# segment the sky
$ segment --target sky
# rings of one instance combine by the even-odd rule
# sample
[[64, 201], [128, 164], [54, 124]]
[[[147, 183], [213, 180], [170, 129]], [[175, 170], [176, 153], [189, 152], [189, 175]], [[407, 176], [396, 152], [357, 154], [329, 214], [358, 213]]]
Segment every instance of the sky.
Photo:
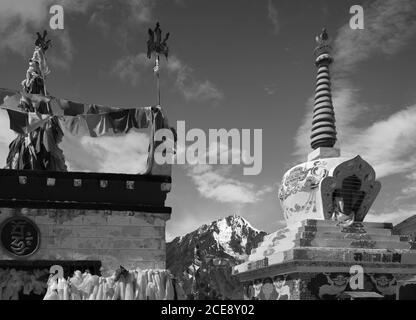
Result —
[[[305, 161], [310, 150], [309, 141], [316, 73], [313, 55], [316, 34], [326, 27], [332, 39], [334, 62], [331, 69], [338, 138], [337, 144], [343, 155], [360, 155], [373, 166], [382, 185], [382, 189], [367, 217], [367, 221], [399, 222], [416, 213], [416, 0], [335, 1], [325, 0], [128, 0], [0, 0], [0, 87], [18, 89], [24, 77], [33, 48], [34, 32], [47, 28], [54, 44], [47, 54], [52, 71], [47, 80], [47, 88], [53, 96], [82, 102], [121, 107], [142, 107], [156, 104], [156, 84], [153, 72], [153, 62], [145, 57], [147, 29], [159, 21], [164, 32], [169, 32], [170, 57], [161, 61], [161, 103], [173, 127], [177, 121], [185, 121], [187, 129], [262, 129], [262, 172], [254, 176], [243, 176], [243, 165], [173, 165], [172, 189], [165, 204], [172, 207], [172, 215], [167, 224], [167, 240], [194, 230], [201, 225], [231, 214], [240, 214], [256, 228], [271, 232], [284, 225], [278, 194], [278, 188], [283, 174], [294, 165]], [[66, 135], [62, 144], [69, 168], [74, 171], [137, 173], [143, 168], [148, 143], [146, 132], [132, 132], [126, 136], [91, 138]], [[7, 115], [3, 110], [0, 114], [0, 166], [4, 166], [9, 144], [15, 135], [10, 130]], [[60, 3], [64, 9], [64, 30], [49, 30], [49, 7]], [[349, 25], [351, 6], [359, 4], [364, 8], [364, 30], [352, 30]]]

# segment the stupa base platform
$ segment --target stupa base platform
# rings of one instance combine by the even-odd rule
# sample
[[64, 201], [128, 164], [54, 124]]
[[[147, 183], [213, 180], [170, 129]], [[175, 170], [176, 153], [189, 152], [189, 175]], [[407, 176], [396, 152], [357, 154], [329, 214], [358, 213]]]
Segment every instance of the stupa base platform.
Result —
[[[416, 273], [416, 251], [409, 238], [392, 234], [392, 225], [387, 223], [355, 223], [349, 227], [345, 228], [332, 221], [310, 220], [305, 220], [293, 226], [279, 230], [265, 237], [257, 249], [253, 249], [248, 261], [234, 268], [233, 273], [244, 285], [247, 298], [271, 300], [287, 299], [294, 300], [333, 299], [341, 298], [345, 292], [361, 292], [361, 297], [365, 298], [365, 293], [377, 293], [385, 299], [396, 299], [396, 295], [401, 297], [396, 282], [414, 277]], [[360, 281], [355, 275], [357, 268], [363, 274]], [[360, 282], [359, 286], [349, 283], [354, 280], [354, 284]], [[416, 300], [416, 291], [412, 295]]]

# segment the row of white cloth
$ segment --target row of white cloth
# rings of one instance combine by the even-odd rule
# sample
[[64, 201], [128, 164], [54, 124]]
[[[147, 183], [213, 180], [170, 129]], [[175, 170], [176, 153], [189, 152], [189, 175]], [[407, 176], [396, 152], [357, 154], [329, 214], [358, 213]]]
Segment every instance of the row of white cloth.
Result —
[[150, 270], [140, 270], [128, 271], [128, 273], [120, 276], [117, 282], [115, 274], [110, 277], [100, 277], [86, 272], [82, 275], [80, 271], [75, 271], [73, 277], [67, 279], [51, 276], [48, 282], [48, 288], [44, 300], [172, 300], [176, 299], [181, 300], [185, 300], [185, 294], [180, 284], [174, 284], [172, 274], [167, 270]]
[[49, 272], [48, 269], [41, 270], [37, 269], [32, 271], [19, 270], [13, 269], [0, 269], [0, 300], [18, 300], [21, 292], [25, 295], [35, 294], [38, 295], [43, 295], [46, 289], [46, 285], [45, 281], [40, 278], [48, 277], [47, 276]]

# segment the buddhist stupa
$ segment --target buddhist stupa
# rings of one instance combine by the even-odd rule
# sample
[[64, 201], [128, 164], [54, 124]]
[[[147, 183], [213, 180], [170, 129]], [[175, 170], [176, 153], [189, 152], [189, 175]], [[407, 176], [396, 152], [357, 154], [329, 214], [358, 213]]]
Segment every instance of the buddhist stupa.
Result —
[[[337, 136], [335, 116], [331, 90], [330, 66], [334, 61], [331, 55], [330, 37], [324, 28], [322, 32], [316, 39], [318, 44], [314, 52], [317, 77], [310, 143], [312, 150], [307, 156], [306, 162], [296, 165], [284, 174], [279, 192], [279, 197], [287, 227], [267, 235], [257, 248], [253, 249], [247, 261], [235, 267], [233, 272], [245, 285], [245, 294], [248, 299], [282, 300], [337, 299], [353, 291], [361, 297], [389, 299], [395, 298], [396, 280], [416, 273], [416, 251], [412, 250], [408, 238], [392, 235], [392, 224], [363, 222], [381, 187], [380, 182], [376, 181], [376, 173], [372, 166], [358, 155], [350, 157], [341, 156], [340, 149], [336, 148]], [[357, 287], [350, 285], [351, 273], [357, 265], [363, 270], [362, 284]]]

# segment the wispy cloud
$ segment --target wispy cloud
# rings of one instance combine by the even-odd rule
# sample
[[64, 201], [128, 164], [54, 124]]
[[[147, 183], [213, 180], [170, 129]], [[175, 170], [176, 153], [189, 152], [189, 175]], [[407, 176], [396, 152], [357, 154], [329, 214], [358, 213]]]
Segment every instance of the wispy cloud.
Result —
[[[112, 30], [116, 29], [120, 32], [122, 31], [126, 32], [126, 27], [136, 27], [146, 23], [150, 23], [154, 19], [153, 12], [156, 2], [149, 0], [131, 0], [127, 1], [121, 0], [102, 0], [97, 3], [89, 20], [89, 24], [97, 26], [104, 32], [107, 34]], [[110, 22], [117, 20], [117, 26]]]
[[[202, 197], [224, 203], [229, 203], [239, 207], [246, 204], [255, 203], [261, 200], [264, 195], [273, 191], [275, 186], [267, 186], [259, 187], [252, 183], [243, 182], [232, 176], [232, 169], [241, 169], [241, 165], [203, 165], [187, 165], [187, 174], [193, 181]], [[200, 155], [201, 158], [206, 159], [210, 157], [214, 157], [220, 159], [222, 155], [227, 155], [230, 163], [237, 163], [237, 160], [245, 159], [248, 154], [244, 151], [237, 150], [226, 145], [217, 143], [211, 143], [204, 154]]]
[[[413, 182], [412, 184], [402, 189], [402, 194], [403, 194], [405, 198], [416, 198], [416, 182]], [[416, 215], [416, 212], [415, 213]]]
[[387, 176], [399, 173], [406, 173], [416, 168], [416, 128], [414, 124], [416, 123], [416, 105], [395, 113], [385, 120], [379, 121], [367, 128], [356, 132], [356, 134], [349, 137], [345, 144], [345, 151], [351, 154], [354, 152], [362, 154], [369, 162], [373, 164], [379, 177]]
[[272, 0], [268, 0], [267, 6], [268, 14], [268, 18], [272, 24], [274, 33], [277, 34], [279, 31], [280, 30], [279, 17], [278, 11]]
[[146, 69], [150, 70], [153, 63], [147, 57], [145, 53], [141, 53], [137, 55], [126, 56], [118, 60], [115, 64], [113, 68], [112, 72], [122, 79], [122, 80], [130, 82], [135, 87], [139, 82], [142, 76]]
[[[416, 166], [414, 170], [414, 171], [409, 174], [408, 173], [405, 177], [408, 183], [406, 186], [401, 189], [401, 192], [395, 199], [396, 202], [400, 202], [404, 200], [412, 200], [416, 201]], [[415, 213], [416, 215], [416, 211], [415, 209]]]
[[[128, 0], [127, 5], [130, 11], [129, 20], [130, 18], [132, 22], [140, 24], [145, 23], [152, 21], [153, 17], [152, 11], [155, 2], [150, 0]], [[121, 3], [127, 3], [125, 1], [121, 1]]]
[[53, 66], [67, 70], [69, 70], [73, 59], [75, 49], [73, 47], [68, 28], [60, 32], [59, 37], [53, 39], [59, 39], [57, 43], [54, 46], [54, 50], [51, 50], [51, 54], [49, 54], [48, 60]]
[[364, 8], [365, 18], [365, 28], [362, 30], [352, 30], [348, 24], [341, 28], [335, 41], [335, 50], [336, 70], [343, 71], [351, 71], [361, 62], [376, 54], [392, 55], [396, 53], [406, 45], [408, 41], [416, 32], [416, 1], [412, 0], [379, 0], [371, 3], [369, 6]]
[[[34, 42], [35, 32], [43, 30], [49, 23], [50, 16], [49, 11], [50, 6], [60, 4], [64, 6], [65, 13], [85, 13], [89, 7], [94, 1], [83, 1], [77, 0], [73, 1], [65, 0], [39, 0], [35, 1], [31, 0], [2, 0], [0, 3], [0, 36], [2, 40], [0, 43], [0, 51], [10, 51], [26, 57], [33, 48]], [[73, 57], [73, 49], [67, 28], [65, 31], [57, 33], [50, 31], [53, 34], [57, 34], [54, 38], [54, 49], [49, 54], [51, 63], [58, 67], [67, 68]]]
[[367, 222], [389, 222], [394, 224], [392, 225], [395, 225], [416, 214], [416, 208], [410, 208], [409, 210], [405, 210], [399, 209], [400, 210], [384, 213], [377, 213], [377, 214], [373, 212], [368, 213], [365, 220]]
[[258, 190], [255, 184], [242, 182], [234, 178], [227, 177], [227, 170], [223, 167], [216, 168], [211, 165], [197, 165], [191, 167], [187, 174], [192, 178], [201, 196], [205, 198], [214, 200], [223, 203], [230, 203], [236, 205], [241, 205], [258, 202], [263, 194], [270, 192], [270, 188]]
[[273, 83], [265, 86], [264, 87], [265, 92], [269, 95], [273, 95], [277, 93], [279, 86], [278, 88], [277, 84]]
[[168, 70], [175, 76], [175, 85], [180, 92], [184, 95], [185, 99], [191, 101], [210, 101], [217, 102], [223, 98], [223, 94], [214, 84], [207, 80], [203, 81], [196, 79], [193, 69], [174, 56], [169, 58], [167, 66]]
[[[223, 98], [223, 93], [211, 82], [209, 80], [201, 81], [196, 78], [194, 70], [175, 56], [171, 56], [168, 61], [166, 67], [171, 78], [173, 78], [175, 88], [181, 92], [186, 100], [191, 101], [197, 101], [202, 102], [209, 101], [216, 103]], [[149, 71], [153, 65], [152, 61], [148, 59], [145, 53], [139, 53], [141, 54], [130, 56], [125, 56], [117, 61], [112, 72], [125, 81], [129, 81], [132, 85], [136, 85], [140, 80], [143, 73]]]
[[4, 168], [6, 164], [6, 160], [9, 150], [9, 145], [12, 140], [16, 137], [16, 135], [13, 131], [8, 128], [10, 128], [9, 123], [9, 118], [6, 111], [2, 109], [0, 109], [0, 168]]

